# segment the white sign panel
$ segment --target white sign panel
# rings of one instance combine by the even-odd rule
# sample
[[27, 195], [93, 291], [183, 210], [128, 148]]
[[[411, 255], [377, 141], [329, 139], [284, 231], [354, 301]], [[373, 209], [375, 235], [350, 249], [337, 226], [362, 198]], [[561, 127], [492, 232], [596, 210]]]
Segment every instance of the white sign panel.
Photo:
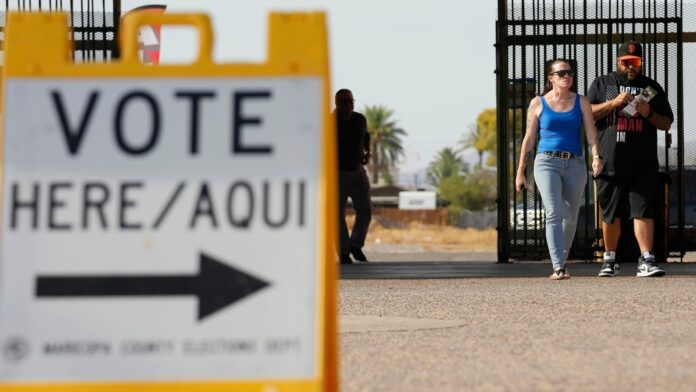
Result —
[[322, 83], [320, 78], [276, 78], [256, 79], [76, 79], [9, 79], [6, 86], [2, 234], [0, 261], [0, 379], [20, 381], [195, 380], [286, 378], [310, 378], [316, 375], [318, 310], [317, 197], [320, 168]]
[[420, 191], [412, 191], [410, 192], [399, 192], [399, 209], [406, 210], [422, 210], [427, 209], [431, 210], [436, 208], [436, 192]]

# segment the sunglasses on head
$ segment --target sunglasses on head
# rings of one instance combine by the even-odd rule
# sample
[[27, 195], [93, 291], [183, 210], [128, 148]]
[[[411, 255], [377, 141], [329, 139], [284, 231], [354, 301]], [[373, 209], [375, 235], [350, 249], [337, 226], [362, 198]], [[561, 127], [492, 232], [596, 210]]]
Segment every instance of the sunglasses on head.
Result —
[[637, 58], [632, 58], [634, 59], [626, 59], [620, 60], [621, 64], [626, 67], [632, 66], [633, 67], [640, 67], [642, 63], [641, 59]]
[[573, 77], [574, 75], [574, 71], [572, 70], [560, 70], [558, 71], [552, 72], [551, 75], [557, 75], [562, 78], [563, 77], [568, 76]]

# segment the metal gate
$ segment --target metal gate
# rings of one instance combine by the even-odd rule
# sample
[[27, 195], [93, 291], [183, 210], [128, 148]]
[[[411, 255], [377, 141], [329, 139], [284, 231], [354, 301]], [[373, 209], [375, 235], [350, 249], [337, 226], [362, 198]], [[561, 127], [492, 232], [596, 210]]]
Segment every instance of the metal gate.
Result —
[[[545, 235], [545, 224], [541, 199], [534, 184], [532, 165], [527, 166], [528, 190], [519, 193], [515, 191], [514, 182], [526, 120], [526, 112], [531, 99], [542, 92], [546, 78], [544, 71], [545, 61], [559, 57], [573, 60], [576, 71], [575, 84], [579, 93], [585, 95], [595, 77], [614, 71], [617, 50], [620, 43], [632, 39], [643, 43], [644, 51], [643, 73], [659, 82], [665, 90], [675, 115], [675, 120], [669, 134], [659, 132], [658, 141], [661, 170], [671, 173], [673, 182], [669, 189], [669, 256], [681, 258], [686, 250], [695, 249], [687, 239], [689, 230], [685, 227], [684, 138], [685, 122], [683, 106], [684, 98], [683, 86], [684, 36], [683, 29], [684, 1], [597, 0], [593, 2], [569, 0], [499, 0], [496, 44], [497, 52], [498, 188], [498, 260], [503, 263], [513, 259], [548, 259]], [[594, 182], [589, 180], [581, 204], [576, 238], [569, 258], [592, 259], [603, 248], [601, 229]], [[687, 9], [696, 10], [693, 4], [686, 3]], [[585, 144], [585, 157], [591, 156]], [[686, 118], [694, 125], [693, 118]]]
[[7, 11], [32, 12], [65, 12], [69, 14], [68, 22], [71, 29], [71, 35], [74, 45], [72, 57], [75, 62], [107, 62], [118, 57], [118, 47], [117, 43], [118, 30], [121, 14], [121, 0], [6, 0], [0, 3], [0, 31], [3, 40]]

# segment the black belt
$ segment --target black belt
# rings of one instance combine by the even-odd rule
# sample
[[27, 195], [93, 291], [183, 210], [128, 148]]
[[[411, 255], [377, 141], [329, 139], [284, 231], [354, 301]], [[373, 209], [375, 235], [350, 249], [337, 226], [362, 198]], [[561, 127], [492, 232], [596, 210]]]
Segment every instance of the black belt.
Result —
[[578, 155], [569, 152], [561, 151], [552, 151], [554, 152], [549, 151], [545, 151], [540, 153], [550, 156], [566, 160], [574, 158], [578, 156]]

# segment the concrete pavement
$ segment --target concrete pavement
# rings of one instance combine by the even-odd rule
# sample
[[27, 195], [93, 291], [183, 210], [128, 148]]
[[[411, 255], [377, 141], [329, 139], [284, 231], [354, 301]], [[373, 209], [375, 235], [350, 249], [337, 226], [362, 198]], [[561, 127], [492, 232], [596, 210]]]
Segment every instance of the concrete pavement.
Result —
[[[436, 279], [508, 277], [512, 278], [527, 277], [544, 277], [551, 274], [551, 263], [512, 263], [478, 262], [425, 262], [419, 261], [417, 262], [379, 262], [357, 263], [341, 266], [341, 279]], [[580, 263], [568, 263], [567, 269], [571, 276], [580, 277], [596, 277], [601, 264], [592, 262], [582, 262]], [[661, 265], [670, 276], [696, 276], [696, 263], [666, 263]], [[620, 263], [622, 275], [636, 276], [636, 263]]]
[[692, 391], [696, 382], [696, 374], [693, 370], [696, 351], [696, 264], [665, 264], [668, 276], [661, 278], [636, 278], [634, 265], [622, 265], [623, 276], [612, 278], [594, 277], [600, 264], [571, 264], [572, 279], [565, 281], [549, 281], [550, 264], [540, 263], [502, 265], [478, 261], [424, 263], [384, 261], [343, 266], [339, 292], [341, 386], [343, 391], [615, 391]]

